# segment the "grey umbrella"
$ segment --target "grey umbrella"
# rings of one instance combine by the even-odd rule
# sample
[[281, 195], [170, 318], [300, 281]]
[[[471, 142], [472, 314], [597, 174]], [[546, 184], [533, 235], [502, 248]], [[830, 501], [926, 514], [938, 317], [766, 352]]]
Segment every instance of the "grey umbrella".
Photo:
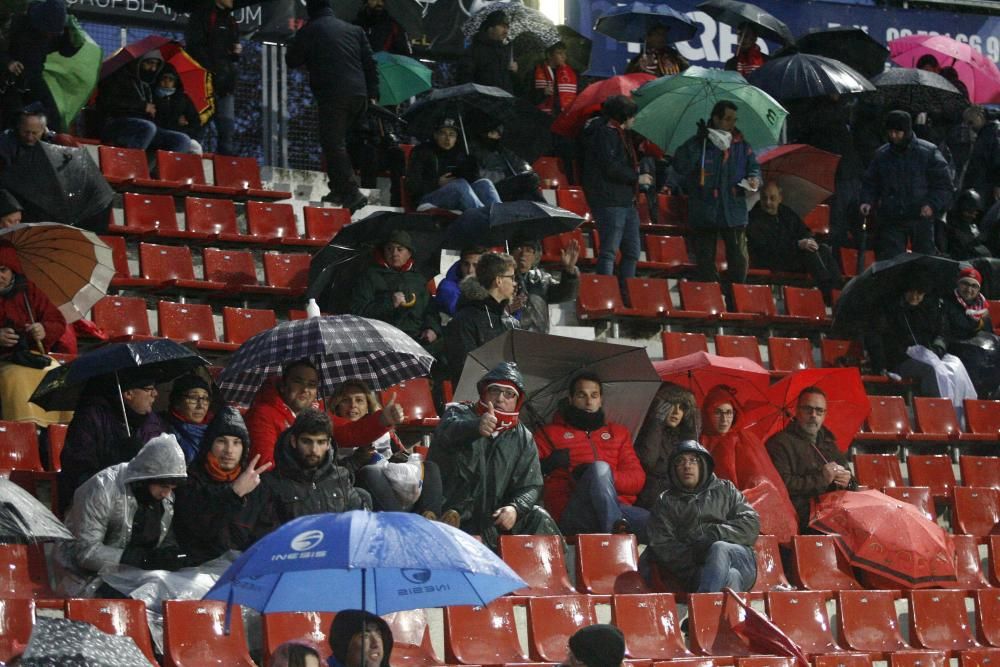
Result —
[[151, 663], [144, 656], [131, 637], [113, 635], [103, 632], [90, 623], [59, 618], [38, 617], [36, 621], [28, 644], [19, 664], [26, 667], [150, 667]]
[[24, 489], [5, 478], [0, 478], [0, 541], [20, 543], [75, 539], [72, 534], [55, 516], [49, 509]]

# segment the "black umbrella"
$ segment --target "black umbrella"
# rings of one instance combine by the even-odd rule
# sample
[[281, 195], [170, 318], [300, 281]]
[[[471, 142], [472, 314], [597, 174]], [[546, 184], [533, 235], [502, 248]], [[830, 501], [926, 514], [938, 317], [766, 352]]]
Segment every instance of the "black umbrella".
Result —
[[643, 43], [650, 29], [659, 26], [667, 29], [667, 42], [686, 41], [694, 37], [698, 30], [697, 24], [681, 12], [665, 4], [651, 4], [643, 2], [632, 2], [622, 6], [612, 6], [595, 21], [594, 30], [620, 42]]
[[168, 339], [151, 340], [109, 344], [84, 353], [73, 361], [50, 371], [46, 374], [29, 400], [46, 410], [74, 410], [82, 393], [88, 388], [92, 389], [103, 381], [110, 387], [134, 378], [151, 379], [155, 383], [167, 382], [207, 364], [206, 360], [181, 344]]
[[310, 263], [309, 284], [306, 298], [314, 298], [324, 312], [347, 312], [354, 284], [358, 277], [373, 262], [373, 255], [394, 230], [407, 231], [413, 243], [414, 268], [429, 280], [440, 272], [440, 259], [445, 218], [425, 214], [403, 213], [380, 211], [342, 228], [328, 245], [314, 255]]
[[850, 280], [842, 291], [834, 310], [834, 330], [846, 331], [852, 327], [863, 329], [870, 326], [872, 318], [884, 309], [885, 305], [899, 298], [908, 287], [919, 284], [928, 289], [928, 296], [939, 296], [953, 290], [962, 265], [958, 262], [941, 257], [911, 253], [905, 253], [890, 259], [876, 262], [859, 275]]
[[22, 543], [74, 539], [73, 534], [53, 515], [51, 511], [31, 494], [10, 480], [0, 477], [0, 543]]
[[[869, 78], [873, 77], [884, 70], [885, 62], [889, 54], [888, 48], [861, 29], [848, 26], [815, 30], [799, 37], [795, 46], [799, 52], [828, 57], [840, 61]], [[779, 51], [778, 56], [785, 55]]]
[[[412, 37], [418, 37], [423, 34], [422, 6], [413, 0], [385, 0], [385, 11]], [[333, 0], [332, 5], [335, 13], [342, 21], [353, 22], [357, 16], [360, 9], [364, 4], [366, 0]]]
[[735, 0], [709, 0], [700, 4], [697, 8], [719, 21], [737, 27], [745, 23], [751, 24], [759, 37], [784, 44], [793, 44], [795, 40], [787, 25], [766, 11], [752, 4]]
[[402, 115], [407, 122], [409, 133], [421, 139], [431, 140], [438, 121], [448, 115], [456, 115], [462, 125], [463, 141], [467, 143], [464, 116], [471, 112], [490, 118], [504, 125], [504, 144], [528, 162], [533, 162], [550, 143], [549, 128], [553, 119], [526, 101], [515, 97], [499, 88], [470, 83], [433, 90], [420, 99]]
[[444, 240], [444, 247], [457, 249], [476, 244], [490, 246], [503, 244], [513, 240], [534, 240], [574, 230], [584, 222], [584, 218], [564, 209], [549, 206], [531, 201], [516, 201], [493, 204], [489, 206], [466, 211], [448, 227]]
[[892, 68], [870, 79], [876, 89], [873, 98], [887, 110], [899, 109], [915, 114], [922, 112], [939, 113], [953, 117], [958, 115], [969, 103], [965, 97], [955, 86], [942, 76], [933, 72], [912, 68]]
[[874, 91], [874, 86], [862, 75], [842, 62], [821, 56], [801, 53], [772, 59], [749, 75], [748, 81], [780, 101], [818, 97], [835, 94], [848, 94]]
[[40, 617], [35, 620], [29, 642], [18, 664], [24, 667], [150, 667], [150, 663], [131, 637], [108, 634], [89, 623], [62, 618]]

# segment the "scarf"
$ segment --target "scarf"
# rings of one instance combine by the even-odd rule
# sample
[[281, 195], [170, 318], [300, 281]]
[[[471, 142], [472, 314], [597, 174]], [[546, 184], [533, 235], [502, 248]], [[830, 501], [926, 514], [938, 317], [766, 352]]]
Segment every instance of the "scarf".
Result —
[[986, 299], [981, 292], [972, 303], [967, 303], [960, 295], [956, 288], [954, 295], [957, 301], [962, 307], [967, 317], [976, 322], [982, 322], [983, 318], [988, 314], [988, 304]]
[[396, 268], [388, 264], [381, 252], [380, 249], [376, 248], [375, 253], [376, 263], [380, 266], [401, 273], [409, 271], [413, 268], [414, 261], [412, 256], [402, 267]]
[[[497, 420], [497, 424], [492, 435], [495, 437], [502, 432], [515, 428], [519, 422], [519, 412], [524, 400], [524, 396], [513, 383], [501, 381], [490, 382], [491, 385], [500, 385], [518, 391], [518, 398], [514, 412], [507, 412], [499, 410], [494, 404], [493, 408]], [[488, 412], [489, 407], [482, 394], [479, 400], [475, 407], [476, 414], [480, 416]], [[484, 393], [490, 385], [488, 385], [482, 389]]]
[[242, 472], [242, 467], [238, 466], [229, 471], [223, 470], [219, 465], [218, 460], [213, 453], [208, 452], [205, 461], [205, 470], [212, 479], [219, 482], [232, 482], [236, 480]]
[[736, 58], [736, 71], [745, 76], [760, 68], [765, 62], [764, 56], [760, 48], [757, 44], [753, 44], [750, 48], [742, 51], [738, 51]]
[[206, 415], [205, 419], [200, 423], [193, 422], [180, 415], [176, 410], [171, 410], [170, 415], [173, 421], [174, 432], [183, 451], [188, 464], [195, 459], [199, 451], [202, 439], [212, 418], [211, 414]]
[[563, 417], [567, 423], [575, 428], [591, 433], [605, 426], [605, 415], [602, 408], [594, 412], [589, 412], [580, 409], [570, 404], [566, 404], [562, 410]]

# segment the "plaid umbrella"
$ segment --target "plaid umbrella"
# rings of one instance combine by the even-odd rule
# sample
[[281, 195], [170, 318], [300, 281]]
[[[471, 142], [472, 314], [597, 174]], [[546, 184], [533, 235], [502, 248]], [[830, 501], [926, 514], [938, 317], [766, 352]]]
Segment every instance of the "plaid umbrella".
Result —
[[233, 356], [217, 380], [221, 393], [228, 401], [248, 406], [267, 378], [280, 372], [285, 364], [307, 357], [316, 367], [319, 373], [321, 395], [331, 395], [339, 384], [349, 379], [362, 379], [376, 390], [384, 390], [405, 380], [427, 375], [434, 357], [406, 334], [385, 322], [348, 315], [339, 315], [284, 322], [247, 340]]
[[462, 26], [463, 34], [470, 38], [477, 34], [486, 18], [495, 12], [500, 11], [505, 13], [509, 23], [508, 39], [513, 40], [524, 34], [529, 34], [547, 46], [560, 41], [560, 36], [554, 24], [538, 10], [527, 7], [519, 2], [496, 1], [485, 4], [468, 19]]

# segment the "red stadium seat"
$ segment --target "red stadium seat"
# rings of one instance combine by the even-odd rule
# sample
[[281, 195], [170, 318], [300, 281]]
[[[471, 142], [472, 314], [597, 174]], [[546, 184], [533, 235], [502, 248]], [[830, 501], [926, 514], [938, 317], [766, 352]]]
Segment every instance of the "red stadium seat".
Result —
[[889, 667], [949, 667], [950, 663], [946, 652], [940, 651], [914, 650], [905, 650], [892, 653], [889, 657]]
[[971, 433], [989, 435], [996, 439], [1000, 440], [1000, 400], [974, 400], [968, 399], [964, 401], [966, 422]]
[[661, 224], [670, 224], [687, 226], [688, 222], [688, 201], [686, 196], [659, 194], [658, 199], [658, 205], [659, 219]]
[[451, 665], [499, 665], [507, 663], [523, 663], [529, 660], [521, 648], [518, 638], [513, 606], [510, 597], [499, 597], [486, 606], [450, 606], [444, 608], [444, 628], [445, 662]]
[[826, 308], [822, 294], [818, 289], [793, 287], [785, 285], [783, 289], [786, 313], [788, 313], [779, 320], [797, 325], [806, 325], [818, 327], [828, 327], [832, 320], [826, 313]]
[[46, 429], [47, 433], [48, 449], [48, 460], [46, 468], [51, 471], [57, 472], [61, 471], [61, 453], [63, 449], [68, 428], [67, 424], [50, 424]]
[[336, 614], [332, 612], [278, 612], [263, 614], [261, 618], [265, 664], [270, 664], [272, 656], [277, 647], [286, 642], [297, 640], [309, 643], [320, 652], [322, 662], [332, 654], [327, 637], [332, 622]]
[[962, 481], [962, 485], [967, 486], [987, 487], [996, 489], [1000, 489], [1000, 458], [993, 456], [978, 456], [962, 455], [959, 460]]
[[440, 418], [435, 409], [429, 378], [415, 378], [398, 384], [382, 392], [381, 397], [383, 404], [387, 403], [394, 394], [400, 404], [406, 408], [406, 420], [403, 425], [420, 426], [435, 426], [440, 422]]
[[811, 341], [806, 338], [787, 338], [771, 337], [767, 340], [770, 366], [773, 371], [784, 372], [791, 372], [814, 367]]
[[636, 659], [671, 660], [691, 656], [685, 645], [674, 595], [669, 593], [614, 595], [612, 599], [611, 612], [612, 624], [616, 625], [625, 635], [626, 647], [626, 657]]
[[583, 190], [579, 188], [559, 187], [556, 191], [557, 205], [561, 208], [568, 210], [589, 220], [591, 219], [591, 212]]
[[697, 333], [673, 332], [661, 332], [661, 340], [664, 359], [673, 359], [693, 353], [701, 351], [708, 352], [707, 338], [705, 334]]
[[0, 561], [3, 565], [0, 569], [0, 599], [33, 599], [37, 601], [55, 599], [61, 597], [50, 588], [49, 577], [43, 543], [26, 544], [0, 544]]
[[14, 660], [22, 654], [28, 643], [33, 629], [35, 618], [35, 602], [30, 599], [10, 599], [0, 598], [0, 664], [16, 664]]
[[759, 592], [774, 590], [787, 590], [791, 587], [784, 571], [778, 542], [776, 537], [772, 535], [759, 535], [754, 547], [757, 566], [757, 576], [752, 591]]
[[636, 537], [630, 534], [581, 534], [577, 536], [576, 555], [577, 591], [592, 595], [607, 595], [623, 593], [646, 593], [650, 592], [638, 571], [638, 555]]
[[561, 186], [569, 185], [569, 182], [561, 158], [544, 156], [539, 158], [533, 163], [532, 167], [542, 181], [542, 187], [548, 189], [557, 189]]
[[580, 254], [578, 260], [578, 265], [584, 265], [593, 262], [593, 259], [586, 256], [586, 244], [583, 232], [579, 228], [574, 230], [554, 235], [547, 236], [541, 240], [542, 248], [542, 253], [541, 262], [548, 264], [558, 264], [561, 260], [562, 251], [568, 247], [571, 242], [575, 240], [579, 248]]
[[774, 591], [767, 594], [768, 608], [771, 620], [789, 636], [807, 655], [812, 656], [839, 652], [843, 650], [837, 643], [830, 625], [826, 605], [827, 598], [831, 593], [824, 591]]
[[650, 319], [659, 319], [669, 316], [673, 308], [669, 292], [669, 286], [666, 279], [635, 277], [626, 279], [626, 284], [633, 310], [637, 316]]
[[306, 238], [321, 241], [327, 243], [345, 226], [351, 222], [350, 210], [341, 208], [307, 206], [303, 208]]
[[166, 600], [163, 604], [163, 638], [164, 650], [163, 667], [201, 667], [208, 664], [217, 664], [229, 667], [255, 667], [248, 650], [241, 609], [234, 604], [230, 616], [229, 633], [225, 632], [226, 603], [217, 601], [191, 600]]
[[732, 285], [734, 309], [736, 313], [754, 314], [756, 325], [765, 326], [771, 323], [778, 314], [770, 287], [766, 285], [754, 285], [735, 283]]
[[227, 199], [216, 199], [193, 197], [185, 197], [185, 228], [190, 232], [207, 235], [207, 237], [229, 242], [246, 243], [262, 242], [251, 236], [239, 233], [234, 202]]
[[150, 282], [150, 287], [159, 290], [218, 290], [224, 288], [223, 284], [196, 279], [190, 248], [182, 245], [164, 245], [143, 242], [139, 244], [139, 255], [142, 277]]
[[[858, 249], [842, 247], [840, 251], [841, 270], [844, 278], [848, 279], [858, 274], [857, 268], [858, 256]], [[865, 252], [864, 266], [865, 270], [875, 262], [875, 254], [873, 250], [869, 250]]]
[[152, 337], [145, 300], [140, 297], [129, 297], [109, 295], [103, 298], [94, 305], [92, 315], [94, 323], [113, 339], [139, 339]]
[[580, 320], [595, 320], [606, 319], [615, 315], [624, 314], [626, 310], [623, 304], [618, 279], [614, 276], [599, 275], [587, 273], [580, 276], [580, 280], [576, 306], [577, 316]]
[[966, 592], [962, 590], [913, 590], [908, 592], [910, 607], [910, 641], [915, 647], [946, 651], [954, 656], [963, 650], [983, 648], [973, 635], [968, 620], [966, 608]]
[[865, 441], [886, 442], [902, 444], [911, 432], [909, 420], [905, 403], [901, 396], [869, 396], [871, 411], [866, 421], [869, 430], [858, 434], [857, 438]]
[[528, 588], [517, 590], [514, 595], [538, 596], [549, 595], [574, 595], [576, 591], [569, 579], [564, 556], [564, 547], [562, 538], [554, 535], [500, 535], [499, 540], [499, 552], [505, 563], [528, 583]]
[[[722, 593], [699, 593], [688, 595], [688, 629], [692, 651], [700, 655], [730, 657], [746, 656], [751, 654], [746, 642], [734, 632], [733, 628], [744, 621], [746, 616], [745, 610], [729, 596]], [[745, 599], [754, 594], [744, 594]]]
[[[245, 208], [246, 213], [248, 233], [266, 243], [275, 244], [299, 240], [295, 213], [291, 204], [283, 203], [248, 201]], [[315, 245], [311, 240], [309, 243]]]
[[1000, 589], [990, 588], [983, 588], [976, 591], [976, 616], [977, 638], [982, 644], [996, 648], [1000, 646]]
[[953, 513], [952, 518], [954, 532], [985, 538], [997, 527], [1000, 520], [1000, 490], [984, 487], [961, 487], [957, 486], [952, 489], [953, 495]]
[[130, 599], [74, 599], [66, 599], [65, 610], [65, 617], [72, 620], [87, 622], [93, 625], [103, 632], [118, 636], [129, 636], [153, 665], [158, 665], [154, 652], [146, 614], [146, 604], [140, 600]]
[[534, 597], [527, 600], [528, 617], [527, 632], [528, 637], [529, 657], [534, 661], [555, 663], [565, 658], [569, 639], [580, 627], [595, 624], [597, 620], [596, 605], [592, 596], [582, 595], [564, 595], [560, 596]]
[[995, 436], [983, 434], [963, 433], [953, 405], [949, 399], [921, 397], [915, 397], [913, 402], [916, 431], [908, 437], [911, 441], [920, 442], [944, 442], [957, 440], [965, 442], [986, 442], [995, 440]]
[[201, 155], [157, 150], [157, 168], [160, 178], [164, 180], [180, 182], [189, 192], [223, 197], [233, 197], [239, 194], [239, 189], [207, 184]]
[[100, 167], [105, 179], [114, 187], [119, 189], [126, 188], [154, 189], [159, 190], [174, 190], [181, 187], [180, 183], [151, 178], [145, 151], [137, 149], [107, 146], [98, 146]]
[[216, 334], [211, 305], [205, 304], [194, 304], [159, 301], [157, 306], [159, 329], [162, 336], [182, 342], [193, 342], [198, 349], [213, 351], [231, 351], [236, 349], [238, 345], [220, 342]]
[[743, 357], [755, 362], [763, 367], [763, 361], [761, 356], [757, 338], [751, 335], [737, 335], [719, 334], [715, 336], [716, 355], [728, 357]]
[[305, 293], [308, 283], [309, 266], [311, 257], [307, 254], [286, 254], [274, 252], [266, 252], [263, 256], [264, 272], [266, 284], [286, 291], [289, 296], [300, 296]]
[[124, 223], [122, 227], [111, 225], [110, 230], [140, 235], [156, 235], [162, 230], [165, 235], [170, 232], [178, 232], [178, 226], [174, 199], [171, 195], [155, 194], [142, 194], [127, 192], [123, 196], [123, 215]]
[[955, 587], [970, 590], [975, 590], [990, 587], [989, 581], [980, 566], [980, 556], [976, 536], [967, 534], [950, 535], [956, 554], [955, 560], [958, 582]]
[[263, 189], [259, 167], [255, 158], [218, 155], [212, 157], [214, 181], [216, 185], [234, 189], [240, 195], [257, 199], [287, 199], [292, 196], [292, 192]]
[[943, 455], [922, 455], [910, 454], [906, 461], [911, 485], [929, 487], [936, 500], [948, 501], [951, 497], [951, 490], [956, 486], [956, 482], [950, 457]]
[[679, 274], [694, 269], [694, 264], [690, 260], [684, 236], [663, 236], [651, 234], [645, 234], [646, 261], [642, 264], [643, 268], [670, 274]]
[[422, 609], [391, 613], [385, 618], [393, 635], [394, 642], [391, 660], [392, 667], [435, 667], [443, 664], [435, 654], [429, 630], [426, 611]]
[[48, 484], [50, 496], [50, 506], [55, 512], [59, 506], [58, 497], [58, 486], [56, 482], [56, 473], [46, 470], [41, 461], [39, 441], [37, 437], [35, 424], [31, 422], [0, 421], [0, 471], [7, 471], [11, 480], [37, 497], [41, 497], [38, 488], [39, 483]]
[[878, 490], [882, 490], [886, 487], [903, 486], [903, 478], [898, 456], [886, 454], [855, 454], [853, 458], [854, 474], [859, 484]]
[[224, 337], [227, 343], [239, 345], [258, 333], [273, 328], [278, 323], [274, 311], [265, 309], [240, 308], [225, 306], [223, 310]]
[[821, 341], [821, 358], [823, 367], [834, 367], [859, 366], [863, 352], [858, 341], [854, 340], [841, 340], [824, 337]]
[[1000, 649], [988, 648], [980, 649], [969, 649], [962, 651], [959, 655], [959, 667], [993, 667], [1000, 659]]
[[799, 581], [806, 590], [823, 591], [857, 590], [863, 588], [854, 576], [849, 564], [837, 548], [833, 537], [825, 535], [795, 535], [793, 540], [796, 570]]
[[803, 220], [806, 226], [815, 234], [821, 236], [825, 236], [829, 234], [830, 230], [830, 207], [824, 204], [820, 204], [806, 215]]
[[894, 603], [900, 594], [896, 591], [878, 590], [865, 591], [853, 590], [840, 590], [837, 595], [838, 605], [837, 622], [842, 643], [847, 650], [868, 652], [878, 659], [884, 659], [890, 654], [896, 651], [913, 649], [902, 637]]
[[678, 285], [678, 289], [683, 311], [687, 311], [689, 315], [708, 320], [717, 320], [723, 322], [749, 322], [755, 319], [754, 315], [739, 312], [731, 313], [727, 311], [719, 283], [713, 283], [690, 281], [681, 281]]

